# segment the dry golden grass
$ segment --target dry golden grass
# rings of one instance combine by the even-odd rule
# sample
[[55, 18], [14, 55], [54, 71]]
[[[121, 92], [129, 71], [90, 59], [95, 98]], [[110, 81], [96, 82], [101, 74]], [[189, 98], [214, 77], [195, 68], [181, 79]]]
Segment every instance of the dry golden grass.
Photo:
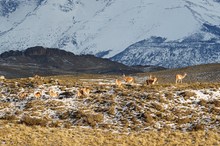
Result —
[[142, 133], [134, 132], [128, 134], [124, 133], [115, 133], [107, 131], [103, 131], [94, 129], [80, 128], [78, 127], [69, 129], [53, 128], [48, 128], [37, 126], [28, 127], [28, 126], [9, 123], [10, 124], [5, 124], [4, 121], [0, 121], [0, 145], [9, 146], [22, 146], [26, 145], [35, 146], [35, 145], [42, 146], [48, 145], [65, 146], [80, 146], [84, 145], [97, 146], [101, 145], [110, 146], [114, 145], [117, 146], [125, 146], [130, 145], [134, 146], [147, 145], [216, 145], [220, 145], [220, 133], [212, 131], [204, 132], [206, 131], [189, 132], [185, 132], [175, 131], [177, 132], [169, 131], [151, 131]]

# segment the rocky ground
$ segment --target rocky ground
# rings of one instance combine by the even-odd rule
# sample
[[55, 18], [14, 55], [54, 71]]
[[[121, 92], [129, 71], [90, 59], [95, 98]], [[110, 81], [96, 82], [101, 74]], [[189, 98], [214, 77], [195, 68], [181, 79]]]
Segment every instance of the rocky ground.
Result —
[[[180, 137], [188, 135], [190, 140], [187, 144], [195, 144], [196, 140], [192, 133], [200, 134], [201, 141], [197, 139], [198, 142], [202, 142], [202, 139], [212, 136], [212, 144], [216, 145], [220, 145], [219, 139], [220, 125], [220, 83], [186, 83], [177, 85], [172, 83], [151, 85], [146, 85], [144, 76], [135, 76], [136, 82], [131, 85], [123, 82], [122, 88], [115, 86], [115, 78], [121, 79], [121, 76], [89, 75], [82, 76], [61, 76], [41, 78], [26, 78], [1, 81], [0, 106], [0, 118], [1, 124], [0, 128], [5, 129], [12, 127], [20, 128], [24, 125], [35, 128], [30, 130], [35, 130], [36, 126], [44, 128], [50, 131], [49, 128], [61, 129], [61, 131], [70, 130], [76, 128], [81, 128], [87, 131], [96, 131], [103, 136], [105, 132], [113, 136], [115, 132], [121, 138], [126, 137], [129, 139], [123, 144], [128, 144], [131, 139], [131, 135], [139, 135], [140, 144], [147, 144], [142, 140], [148, 135], [150, 140], [152, 132], [154, 136], [169, 140], [167, 133], [176, 134]], [[77, 91], [85, 87], [91, 90], [89, 95], [77, 96]], [[179, 141], [171, 138], [170, 141], [164, 141], [161, 143], [151, 143], [154, 144], [176, 144], [170, 142]], [[1, 144], [8, 144], [7, 137], [1, 137]]]

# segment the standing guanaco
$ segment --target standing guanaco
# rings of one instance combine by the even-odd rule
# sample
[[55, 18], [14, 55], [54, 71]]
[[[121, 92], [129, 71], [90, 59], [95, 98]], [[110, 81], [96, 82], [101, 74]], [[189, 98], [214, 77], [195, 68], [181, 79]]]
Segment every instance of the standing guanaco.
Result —
[[120, 88], [122, 87], [122, 82], [118, 79], [115, 80], [115, 85]]
[[38, 91], [34, 93], [35, 98], [40, 98], [42, 95], [41, 91]]
[[1, 75], [3, 76], [0, 76], [0, 80], [5, 80], [5, 76]]
[[178, 74], [176, 74], [176, 85], [178, 83], [182, 83], [182, 79], [184, 79], [187, 75], [187, 73], [184, 73], [184, 75]]
[[151, 74], [146, 81], [147, 85], [153, 85], [159, 80], [157, 78], [152, 76]]
[[90, 89], [86, 88], [81, 88], [83, 89], [79, 89], [77, 92], [77, 96], [79, 97], [83, 95], [86, 96], [88, 96], [90, 92]]
[[28, 95], [28, 93], [23, 91], [18, 94], [19, 99], [23, 99], [22, 100], [26, 98]]
[[57, 91], [56, 93], [54, 90], [50, 89], [49, 91], [49, 95], [53, 98], [55, 98], [59, 96]]
[[134, 78], [129, 76], [125, 76], [123, 73], [123, 78], [126, 83], [130, 83], [133, 84], [134, 82]]

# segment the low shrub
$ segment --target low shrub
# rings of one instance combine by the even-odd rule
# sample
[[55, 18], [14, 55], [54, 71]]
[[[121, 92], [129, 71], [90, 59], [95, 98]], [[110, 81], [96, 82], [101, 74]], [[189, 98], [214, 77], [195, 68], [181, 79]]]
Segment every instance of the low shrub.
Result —
[[5, 120], [11, 121], [16, 120], [17, 120], [16, 116], [12, 114], [8, 113], [10, 114], [6, 114], [0, 118], [0, 119]]
[[143, 112], [144, 121], [151, 124], [155, 121], [154, 120], [152, 116], [151, 116], [149, 112], [145, 112], [144, 114]]
[[204, 128], [206, 127], [202, 124], [200, 124], [196, 123], [198, 124], [193, 124], [191, 127], [192, 132], [193, 131], [198, 131], [206, 129]]
[[163, 105], [162, 107], [160, 104], [156, 103], [152, 103], [152, 105], [156, 110], [160, 111], [164, 111]]
[[179, 118], [178, 117], [177, 122], [179, 125], [188, 123], [192, 120], [191, 119], [187, 117], [185, 118]]
[[164, 94], [166, 98], [170, 100], [174, 99], [174, 94], [171, 92], [167, 92]]
[[43, 118], [39, 118], [31, 117], [27, 115], [26, 115], [22, 117], [20, 121], [20, 123], [30, 126], [39, 125], [40, 126], [44, 126], [44, 128], [47, 124], [47, 120]]
[[202, 99], [197, 103], [202, 106], [206, 106], [208, 102], [206, 100]]
[[103, 114], [90, 114], [86, 115], [86, 118], [89, 125], [93, 127], [96, 126], [97, 123], [103, 122], [104, 118]]

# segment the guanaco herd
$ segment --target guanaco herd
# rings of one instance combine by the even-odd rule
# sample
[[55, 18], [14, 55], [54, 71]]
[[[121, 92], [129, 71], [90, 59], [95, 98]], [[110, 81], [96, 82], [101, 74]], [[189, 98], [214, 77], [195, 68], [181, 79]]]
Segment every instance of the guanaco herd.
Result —
[[[149, 85], [153, 85], [157, 83], [158, 83], [158, 78], [154, 76], [150, 75], [149, 76], [146, 80], [146, 84]], [[176, 81], [175, 79], [176, 84], [178, 83], [182, 83], [182, 81], [187, 75], [187, 73], [184, 73], [184, 75], [178, 74], [176, 74]], [[132, 84], [134, 83], [134, 78], [132, 77], [123, 75], [123, 79], [125, 83]], [[118, 79], [115, 80], [115, 85], [120, 88], [122, 87], [122, 81]]]
[[[134, 78], [130, 76], [125, 76], [123, 73], [123, 78], [122, 76], [123, 81], [122, 80], [116, 79], [115, 82], [116, 87], [123, 88], [122, 83], [124, 80], [125, 83], [128, 84], [133, 85], [135, 80], [134, 79]], [[84, 96], [88, 96], [90, 93], [90, 89], [85, 87], [80, 89], [77, 92], [77, 96], [79, 97]], [[150, 74], [146, 80], [146, 84], [149, 85], [153, 85], [157, 83], [158, 83], [158, 78], [154, 76], [151, 75]], [[179, 74], [176, 74], [176, 78], [175, 82], [176, 84], [181, 83], [182, 83], [182, 81], [187, 75], [185, 72], [183, 75]], [[49, 95], [54, 98], [59, 96], [58, 93], [53, 90], [49, 90]], [[30, 80], [43, 80], [44, 78], [37, 75], [33, 76], [35, 77], [29, 77]], [[43, 94], [39, 91], [38, 91], [34, 93], [35, 98], [40, 98], [42, 95]], [[27, 95], [27, 93], [23, 92], [21, 92], [23, 93], [18, 95], [22, 98], [25, 98]], [[0, 80], [5, 80], [7, 79], [3, 76], [0, 76]]]

